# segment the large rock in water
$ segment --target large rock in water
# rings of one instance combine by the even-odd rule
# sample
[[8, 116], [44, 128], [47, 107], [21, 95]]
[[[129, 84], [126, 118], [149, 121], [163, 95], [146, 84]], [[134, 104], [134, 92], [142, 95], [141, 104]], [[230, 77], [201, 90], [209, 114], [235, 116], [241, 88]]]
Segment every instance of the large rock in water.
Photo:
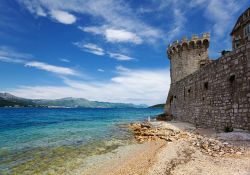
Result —
[[161, 113], [163, 114], [160, 114], [156, 116], [156, 120], [161, 121], [169, 121], [173, 120], [173, 116], [166, 113]]

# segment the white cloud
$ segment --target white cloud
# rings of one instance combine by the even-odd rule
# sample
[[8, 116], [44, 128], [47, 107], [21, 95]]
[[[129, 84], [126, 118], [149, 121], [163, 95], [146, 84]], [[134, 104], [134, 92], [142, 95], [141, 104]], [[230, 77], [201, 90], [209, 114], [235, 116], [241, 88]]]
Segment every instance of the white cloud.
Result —
[[33, 2], [25, 0], [21, 1], [21, 0], [19, 2], [24, 4], [29, 11], [34, 14], [38, 16], [45, 17], [47, 16], [47, 14], [43, 7], [39, 4], [41, 3], [37, 1], [31, 1]]
[[89, 43], [85, 44], [84, 43], [83, 47], [90, 50], [91, 52], [96, 54], [99, 55], [104, 55], [105, 54], [103, 49], [102, 48], [97, 46], [97, 45]]
[[[149, 0], [146, 2], [148, 3], [144, 3], [140, 4], [140, 6], [137, 10], [138, 13], [142, 14], [149, 13], [149, 14], [152, 13], [155, 15], [159, 15], [159, 12], [164, 12], [165, 15], [166, 9], [169, 9], [169, 6], [177, 0]], [[179, 3], [181, 2], [179, 1], [178, 1]]]
[[247, 0], [219, 0], [221, 1], [215, 0], [208, 0], [210, 1], [202, 0], [192, 0], [189, 7], [193, 8], [198, 9], [204, 13], [202, 14], [205, 21], [206, 19], [207, 30], [211, 35], [210, 53], [209, 53], [212, 58], [216, 58], [220, 56], [219, 51], [227, 49], [230, 50], [231, 48], [231, 40], [230, 35], [229, 35], [238, 17], [240, 11], [243, 12], [248, 4], [249, 4]]
[[63, 58], [61, 59], [60, 60], [60, 61], [68, 63], [70, 63], [70, 60]]
[[116, 29], [110, 28], [106, 26], [97, 27], [95, 26], [89, 26], [87, 27], [77, 27], [80, 29], [85, 32], [86, 32], [98, 35], [102, 35], [106, 40], [106, 41], [114, 43], [119, 42], [123, 43], [128, 42], [136, 44], [140, 44], [143, 42], [141, 38], [134, 33], [127, 31], [123, 29]]
[[16, 63], [21, 64], [27, 67], [33, 67], [38, 69], [43, 70], [61, 75], [78, 75], [78, 73], [74, 70], [70, 68], [64, 67], [56, 66], [41, 62], [37, 61], [30, 61], [28, 60], [33, 59], [32, 55], [23, 53], [16, 52], [16, 51], [10, 48], [6, 47], [0, 46], [0, 61], [10, 63]]
[[30, 67], [34, 67], [38, 69], [44, 70], [50, 72], [51, 72], [62, 75], [77, 75], [76, 71], [72, 69], [64, 67], [56, 66], [47, 64], [47, 63], [40, 62], [34, 61], [30, 62], [25, 63], [25, 66]]
[[116, 66], [116, 70], [119, 72], [126, 72], [131, 70], [127, 68], [122, 66]]
[[65, 11], [57, 10], [52, 10], [51, 13], [51, 17], [57, 21], [64, 24], [72, 24], [76, 22], [76, 17], [73, 15]]
[[182, 11], [182, 10], [177, 7], [176, 8], [174, 4], [173, 12], [174, 22], [169, 32], [168, 33], [168, 41], [170, 41], [175, 38], [183, 32], [183, 29], [185, 25], [186, 19], [185, 15]]
[[4, 46], [0, 46], [0, 61], [4, 62], [13, 63], [24, 63], [25, 61], [26, 60], [31, 58], [32, 56], [29, 54], [19, 53], [12, 49], [8, 47]]
[[11, 57], [1, 56], [0, 54], [0, 60], [1, 62], [14, 63], [23, 63], [24, 61], [20, 59], [10, 58]]
[[124, 28], [122, 29], [121, 27], [117, 28], [111, 25], [112, 26], [103, 25], [105, 26], [89, 26], [85, 27], [79, 26], [78, 28], [83, 31], [97, 35], [102, 35], [106, 40], [107, 41], [113, 43], [119, 42], [120, 43], [127, 43], [140, 44], [144, 42], [146, 39], [146, 41], [151, 43], [155, 41], [155, 39], [161, 37], [159, 33], [161, 33], [159, 31], [151, 29], [139, 31], [137, 32], [132, 29], [132, 30]]
[[78, 28], [83, 31], [86, 32], [94, 34], [98, 35], [96, 34], [103, 35], [105, 33], [105, 29], [106, 27], [105, 26], [101, 27], [91, 26], [85, 27], [79, 26]]
[[234, 23], [236, 22], [234, 18], [235, 17], [237, 12], [241, 9], [245, 9], [246, 3], [246, 1], [226, 0], [219, 0], [221, 1], [215, 0], [208, 0], [210, 1], [202, 0], [190, 0], [192, 1], [188, 4], [191, 8], [202, 9], [204, 18], [208, 19], [211, 22], [210, 27], [211, 25], [211, 30], [216, 38], [217, 40], [217, 37], [221, 39], [222, 38], [228, 37], [228, 35], [224, 35], [229, 33], [232, 28]]
[[36, 11], [37, 15], [39, 16], [46, 17], [47, 15], [45, 11], [41, 8], [38, 8]]
[[128, 61], [136, 59], [122, 54], [109, 52], [108, 54], [110, 57], [115, 59], [119, 61]]
[[220, 37], [224, 37], [225, 35], [225, 33], [227, 33], [232, 29], [233, 25], [235, 22], [232, 18], [232, 16], [239, 10], [240, 4], [239, 5], [238, 1], [228, 0], [223, 0], [219, 1], [215, 0], [210, 0], [207, 6], [206, 5], [205, 17], [209, 19], [209, 20], [213, 22], [213, 30], [216, 36]]
[[106, 55], [119, 61], [130, 61], [136, 59], [119, 53], [108, 52], [106, 51], [102, 48], [95, 44], [91, 43], [79, 42], [74, 42], [76, 43], [72, 43], [84, 51], [87, 52], [97, 55], [102, 56]]
[[106, 72], [102, 69], [100, 68], [96, 70], [99, 72]]
[[73, 44], [87, 52], [89, 52], [93, 54], [101, 56], [105, 55], [105, 53], [104, 49], [100, 47], [95, 44], [91, 43], [77, 42], [73, 43]]
[[25, 87], [21, 87], [17, 89], [8, 90], [11, 94], [17, 95], [28, 98], [44, 98], [51, 99], [67, 97], [69, 96], [74, 97], [78, 97], [86, 98], [92, 100], [115, 102], [133, 103], [138, 104], [146, 104], [151, 105], [165, 102], [169, 88], [170, 82], [170, 75], [168, 69], [161, 69], [153, 70], [141, 69], [143, 70], [138, 70], [120, 71], [118, 75], [105, 82], [99, 81], [94, 81], [90, 82], [69, 80], [70, 79], [65, 79], [65, 86], [43, 86]]
[[108, 29], [105, 32], [106, 37], [107, 41], [112, 42], [130, 42], [136, 44], [140, 44], [142, 43], [142, 39], [139, 37], [135, 35], [135, 34], [125, 30]]
[[87, 14], [91, 16], [97, 22], [97, 26], [108, 26], [113, 29], [121, 29], [130, 32], [136, 35], [136, 43], [144, 41], [149, 42], [153, 42], [159, 39], [162, 39], [162, 31], [158, 29], [147, 24], [136, 16], [133, 10], [126, 1], [118, 0], [94, 0], [96, 1], [90, 0], [86, 0], [82, 1], [76, 0], [65, 1], [57, 0], [50, 1], [46, 0], [17, 0], [22, 4], [32, 13], [38, 15], [38, 9], [42, 9], [46, 13], [53, 11], [58, 10], [69, 13], [70, 12], [81, 14]]

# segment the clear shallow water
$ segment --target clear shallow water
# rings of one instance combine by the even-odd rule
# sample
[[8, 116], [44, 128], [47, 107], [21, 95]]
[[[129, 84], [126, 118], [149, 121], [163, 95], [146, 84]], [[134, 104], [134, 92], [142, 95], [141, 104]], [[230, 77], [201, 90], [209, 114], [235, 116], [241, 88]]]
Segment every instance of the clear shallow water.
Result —
[[75, 168], [82, 163], [87, 156], [104, 153], [112, 150], [121, 145], [127, 144], [129, 139], [130, 135], [126, 127], [119, 127], [121, 124], [144, 120], [149, 116], [153, 116], [164, 111], [161, 109], [77, 109], [31, 109], [26, 108], [20, 109], [0, 109], [0, 174], [70, 174], [69, 171]]

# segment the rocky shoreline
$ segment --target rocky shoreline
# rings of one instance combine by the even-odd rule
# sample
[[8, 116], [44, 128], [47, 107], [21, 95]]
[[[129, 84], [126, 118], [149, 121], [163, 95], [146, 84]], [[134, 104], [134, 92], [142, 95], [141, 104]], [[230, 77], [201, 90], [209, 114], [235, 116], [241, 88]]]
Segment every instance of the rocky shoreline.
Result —
[[173, 142], [179, 140], [187, 141], [189, 143], [198, 149], [202, 152], [211, 156], [220, 156], [237, 155], [241, 155], [245, 153], [245, 149], [244, 147], [240, 147], [234, 146], [228, 143], [229, 142], [224, 142], [214, 138], [210, 138], [205, 136], [203, 136], [198, 133], [194, 131], [182, 131], [182, 130], [164, 127], [157, 127], [153, 126], [150, 122], [144, 122], [142, 123], [134, 123], [130, 124], [130, 128], [134, 133], [135, 139], [141, 143], [144, 142], [149, 141], [164, 140], [167, 142]]
[[128, 127], [134, 135], [135, 140], [139, 143], [135, 143], [120, 147], [112, 152], [102, 155], [90, 157], [85, 167], [81, 167], [78, 171], [72, 174], [93, 175], [175, 175], [191, 174], [194, 175], [250, 175], [250, 133], [242, 131], [235, 131], [231, 133], [218, 133], [210, 129], [196, 129], [192, 124], [176, 121], [172, 121], [168, 122], [164, 121], [154, 121], [152, 122], [131, 123]]

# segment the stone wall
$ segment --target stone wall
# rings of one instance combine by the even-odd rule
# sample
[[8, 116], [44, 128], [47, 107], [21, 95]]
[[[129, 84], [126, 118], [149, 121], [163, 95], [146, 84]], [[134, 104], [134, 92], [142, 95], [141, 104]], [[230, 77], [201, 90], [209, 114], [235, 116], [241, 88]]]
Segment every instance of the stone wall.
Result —
[[204, 127], [212, 127], [216, 129], [223, 130], [227, 126], [235, 128], [250, 130], [250, 42], [248, 44], [228, 53], [220, 58], [205, 66], [195, 72], [176, 82], [171, 84], [166, 106], [167, 112], [170, 113], [178, 119], [196, 124], [197, 126]]

